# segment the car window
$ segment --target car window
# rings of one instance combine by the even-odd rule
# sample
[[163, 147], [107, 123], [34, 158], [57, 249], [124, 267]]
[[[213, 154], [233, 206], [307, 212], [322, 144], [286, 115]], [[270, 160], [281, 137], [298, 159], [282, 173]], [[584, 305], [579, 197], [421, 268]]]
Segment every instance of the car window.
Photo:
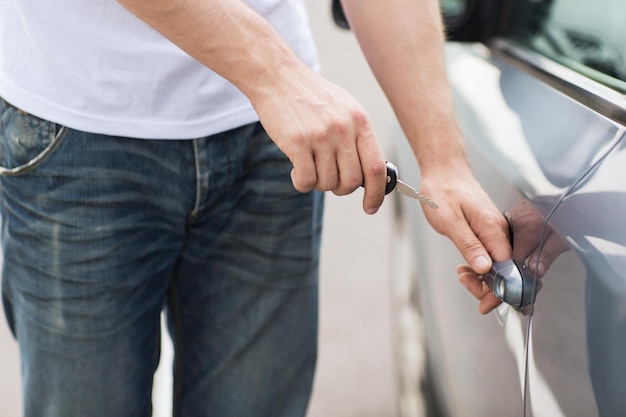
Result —
[[524, 0], [514, 2], [507, 37], [516, 41], [586, 76], [621, 92], [626, 92], [626, 27], [623, 23], [626, 19], [626, 9], [622, 0]]
[[459, 16], [463, 13], [465, 9], [465, 5], [466, 1], [464, 0], [442, 0], [440, 2], [442, 10], [446, 16], [451, 17]]

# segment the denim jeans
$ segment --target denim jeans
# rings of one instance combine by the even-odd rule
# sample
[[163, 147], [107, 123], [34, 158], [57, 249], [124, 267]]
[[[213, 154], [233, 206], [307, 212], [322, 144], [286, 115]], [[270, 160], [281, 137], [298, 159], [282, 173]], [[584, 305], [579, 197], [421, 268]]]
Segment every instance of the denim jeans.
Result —
[[160, 314], [165, 309], [175, 349], [174, 372], [174, 416], [253, 417], [304, 416], [310, 394], [316, 358], [319, 249], [324, 195], [317, 192], [302, 194], [294, 190], [290, 180], [291, 164], [257, 123], [209, 137], [190, 140], [152, 140], [121, 138], [80, 132], [36, 118], [0, 101], [0, 147], [2, 207], [3, 299], [6, 316], [20, 347], [26, 417], [150, 417], [152, 381], [160, 353]]

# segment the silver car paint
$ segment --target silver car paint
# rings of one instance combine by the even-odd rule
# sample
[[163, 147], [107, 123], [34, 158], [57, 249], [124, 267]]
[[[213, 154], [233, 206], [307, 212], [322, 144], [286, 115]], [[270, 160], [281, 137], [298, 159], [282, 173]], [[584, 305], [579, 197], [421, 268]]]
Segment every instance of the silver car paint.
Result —
[[[417, 258], [416, 291], [426, 328], [426, 343], [436, 390], [449, 416], [523, 416], [575, 416], [618, 415], [626, 409], [626, 359], [621, 359], [626, 348], [626, 219], [626, 156], [623, 126], [593, 111], [516, 66], [514, 61], [497, 53], [502, 44], [489, 49], [479, 44], [449, 44], [448, 49], [448, 67], [460, 122], [467, 140], [471, 164], [478, 179], [500, 209], [511, 214], [515, 234], [514, 257], [523, 263], [534, 249], [556, 251], [559, 255], [542, 279], [530, 327], [530, 315], [504, 306], [485, 318], [478, 314], [476, 300], [456, 281], [455, 266], [463, 262], [451, 244], [431, 230], [414, 203], [403, 201], [402, 213], [407, 219]], [[408, 148], [399, 139], [396, 159], [403, 179], [417, 183], [419, 171]]]

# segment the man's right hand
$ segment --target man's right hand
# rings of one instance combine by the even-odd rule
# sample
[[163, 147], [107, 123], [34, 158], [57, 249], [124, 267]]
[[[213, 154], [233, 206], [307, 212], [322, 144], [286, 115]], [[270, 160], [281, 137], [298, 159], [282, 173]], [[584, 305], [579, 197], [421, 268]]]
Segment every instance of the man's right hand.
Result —
[[374, 214], [383, 203], [386, 180], [385, 160], [374, 133], [368, 115], [358, 102], [343, 89], [323, 79], [316, 73], [304, 68], [292, 72], [288, 83], [279, 82], [266, 94], [260, 97], [252, 96], [251, 100], [264, 127], [272, 139], [293, 163], [292, 180], [295, 188], [303, 193], [314, 189], [332, 192], [337, 195], [346, 195], [365, 184], [363, 208], [369, 214]]

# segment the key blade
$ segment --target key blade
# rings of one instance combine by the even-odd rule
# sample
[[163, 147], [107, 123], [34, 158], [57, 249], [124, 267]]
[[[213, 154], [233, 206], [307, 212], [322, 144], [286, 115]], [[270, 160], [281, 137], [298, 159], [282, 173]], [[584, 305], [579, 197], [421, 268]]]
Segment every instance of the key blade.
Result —
[[399, 180], [397, 180], [396, 186], [396, 190], [406, 196], [416, 199], [434, 209], [438, 209], [439, 205], [427, 197], [417, 192], [415, 189]]

